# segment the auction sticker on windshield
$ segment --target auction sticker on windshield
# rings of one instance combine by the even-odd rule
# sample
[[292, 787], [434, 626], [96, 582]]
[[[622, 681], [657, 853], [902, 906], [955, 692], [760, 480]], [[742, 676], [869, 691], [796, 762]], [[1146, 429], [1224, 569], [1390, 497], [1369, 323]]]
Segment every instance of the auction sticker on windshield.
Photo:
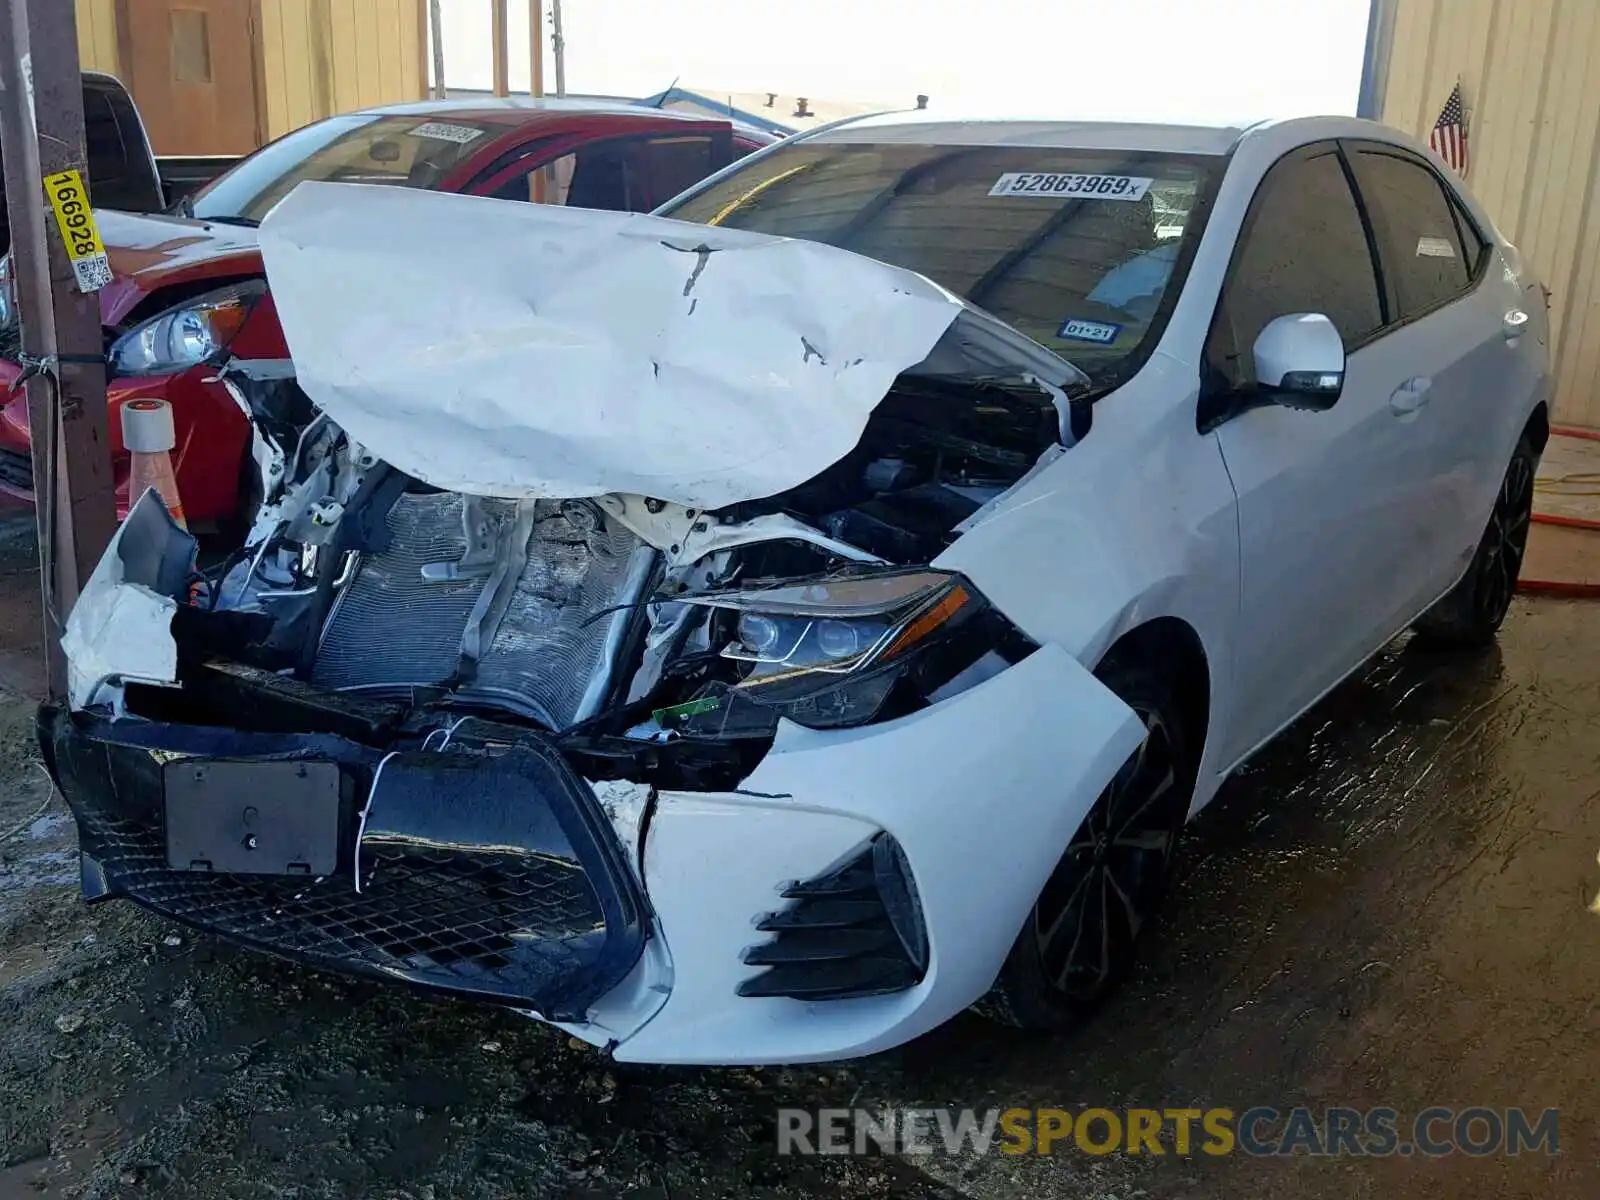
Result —
[[1153, 182], [1153, 178], [1106, 174], [1039, 172], [1009, 172], [1000, 176], [989, 192], [988, 196], [1010, 196], [1015, 195], [1079, 197], [1118, 201], [1137, 201], [1143, 199]]
[[113, 281], [107, 253], [98, 233], [87, 191], [79, 171], [71, 169], [43, 177], [43, 182], [74, 273], [79, 292], [93, 293]]
[[444, 122], [426, 122], [409, 130], [412, 136], [465, 144], [481, 136], [484, 131], [474, 127]]

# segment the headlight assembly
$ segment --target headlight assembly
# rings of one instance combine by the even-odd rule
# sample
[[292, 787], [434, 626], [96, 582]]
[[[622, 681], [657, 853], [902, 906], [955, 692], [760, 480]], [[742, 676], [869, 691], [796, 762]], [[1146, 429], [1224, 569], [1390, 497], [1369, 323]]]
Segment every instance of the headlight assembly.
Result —
[[190, 299], [135, 326], [114, 343], [108, 357], [113, 370], [125, 375], [153, 375], [178, 371], [216, 357], [229, 345], [266, 289], [264, 281], [254, 280], [236, 284]]
[[[770, 726], [774, 713], [816, 728], [863, 724], [876, 718], [908, 675], [923, 675], [922, 683], [935, 685], [988, 649], [987, 639], [962, 636], [973, 621], [990, 611], [986, 601], [960, 576], [926, 568], [843, 577], [808, 579], [739, 591], [677, 597], [681, 601], [720, 610], [716, 619], [732, 634], [720, 654], [737, 665], [738, 680], [724, 691], [715, 709], [702, 702], [690, 717], [694, 732], [729, 732], [729, 723]], [[749, 712], [749, 701], [766, 711]]]

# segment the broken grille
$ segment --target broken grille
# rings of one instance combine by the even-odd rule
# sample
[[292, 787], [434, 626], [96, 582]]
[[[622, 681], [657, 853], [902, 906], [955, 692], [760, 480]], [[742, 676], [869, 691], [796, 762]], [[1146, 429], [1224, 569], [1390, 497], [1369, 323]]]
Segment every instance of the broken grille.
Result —
[[600, 904], [582, 867], [552, 859], [508, 860], [447, 851], [371, 853], [362, 893], [344, 875], [319, 879], [257, 875], [214, 875], [169, 869], [159, 831], [97, 811], [78, 810], [84, 844], [117, 891], [158, 912], [256, 948], [324, 968], [394, 977], [491, 999], [522, 1000], [542, 993], [588, 963], [606, 932]]

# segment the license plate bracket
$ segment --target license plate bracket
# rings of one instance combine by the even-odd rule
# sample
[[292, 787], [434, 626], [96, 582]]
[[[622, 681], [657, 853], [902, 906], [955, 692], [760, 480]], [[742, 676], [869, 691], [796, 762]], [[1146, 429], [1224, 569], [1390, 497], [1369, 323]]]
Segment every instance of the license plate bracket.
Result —
[[182, 871], [321, 877], [335, 873], [339, 862], [341, 778], [338, 763], [206, 759], [173, 761], [162, 766], [168, 867]]

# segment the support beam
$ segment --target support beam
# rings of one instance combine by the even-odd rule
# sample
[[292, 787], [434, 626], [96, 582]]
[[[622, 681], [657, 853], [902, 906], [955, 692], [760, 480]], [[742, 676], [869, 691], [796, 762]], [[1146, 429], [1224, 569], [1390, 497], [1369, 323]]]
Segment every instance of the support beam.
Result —
[[555, 73], [556, 95], [560, 97], [566, 96], [566, 84], [564, 54], [564, 41], [562, 23], [562, 0], [551, 0], [553, 53]]
[[417, 99], [425, 100], [432, 97], [432, 90], [429, 77], [430, 71], [429, 0], [415, 0], [416, 40], [416, 66], [418, 73]]
[[53, 0], [0, 0], [0, 140], [3, 144], [6, 199], [12, 237], [13, 271], [25, 360], [41, 367], [26, 383], [40, 552], [47, 687], [53, 699], [65, 693], [65, 670], [58, 643], [62, 624], [114, 531], [116, 516], [111, 464], [101, 319], [97, 292], [80, 292], [55, 216], [47, 206], [43, 178], [74, 169], [87, 181], [81, 77], [74, 5]]
[[444, 50], [442, 36], [441, 0], [429, 0], [429, 17], [432, 52], [433, 72], [433, 98], [444, 99], [446, 94]]
[[493, 94], [498, 97], [509, 96], [509, 79], [507, 13], [508, 0], [491, 0], [491, 37]]
[[[530, 58], [530, 96], [541, 99], [544, 95], [544, 55], [543, 10], [542, 0], [529, 0]], [[533, 175], [531, 198], [536, 203], [547, 202], [547, 169], [541, 169]]]
[[1371, 0], [1362, 74], [1357, 105], [1357, 116], [1381, 121], [1387, 88], [1389, 63], [1393, 44], [1395, 18], [1398, 0]]
[[544, 50], [543, 9], [542, 0], [529, 0], [530, 60], [530, 95], [537, 98], [544, 96]]

